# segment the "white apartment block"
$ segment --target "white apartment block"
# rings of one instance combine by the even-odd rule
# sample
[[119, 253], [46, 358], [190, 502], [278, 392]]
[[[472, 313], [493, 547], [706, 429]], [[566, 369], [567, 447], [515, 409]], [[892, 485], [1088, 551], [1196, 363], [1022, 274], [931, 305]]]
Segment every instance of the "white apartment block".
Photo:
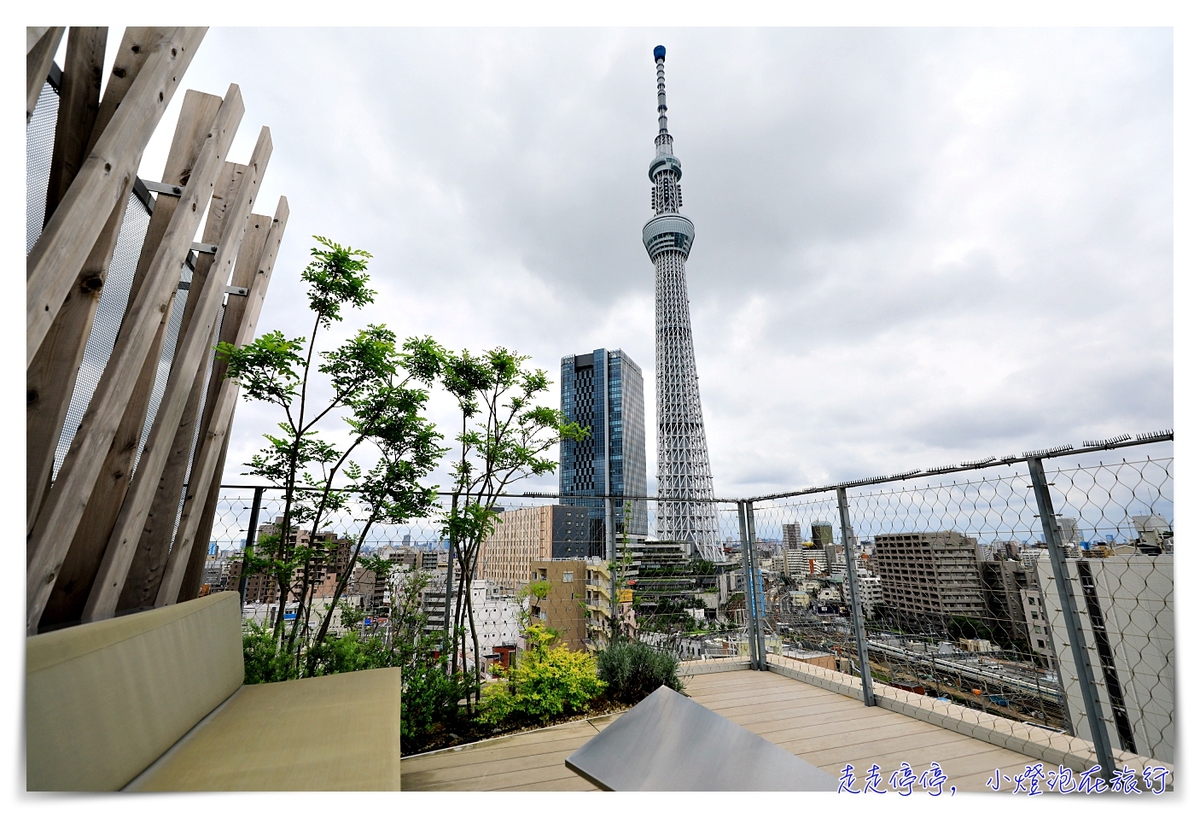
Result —
[[1057, 666], [1053, 641], [1043, 595], [1039, 589], [1032, 586], [1021, 590], [1022, 602], [1029, 639], [1033, 652], [1041, 658], [1046, 667], [1053, 668]]
[[[1099, 691], [1102, 723], [1107, 727], [1111, 747], [1173, 763], [1175, 728], [1173, 555], [1148, 556], [1138, 554], [1067, 560], [1069, 584], [1084, 632], [1085, 655]], [[1091, 741], [1079, 680], [1069, 646], [1061, 602], [1057, 594], [1048, 555], [1036, 563], [1039, 586], [1045, 590], [1045, 603], [1060, 676], [1066, 694], [1068, 714], [1076, 735]]]

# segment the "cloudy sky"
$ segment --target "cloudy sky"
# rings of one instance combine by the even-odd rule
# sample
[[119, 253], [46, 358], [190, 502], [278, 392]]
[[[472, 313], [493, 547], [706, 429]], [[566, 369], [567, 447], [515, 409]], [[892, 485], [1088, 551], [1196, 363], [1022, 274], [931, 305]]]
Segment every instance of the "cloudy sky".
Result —
[[[270, 214], [280, 193], [288, 197], [292, 216], [259, 328], [299, 335], [309, 332], [300, 277], [315, 233], [371, 251], [376, 303], [348, 317], [342, 333], [382, 321], [402, 336], [427, 334], [454, 349], [515, 348], [555, 375], [561, 355], [622, 347], [645, 372], [650, 486], [654, 490], [654, 279], [639, 233], [651, 213], [647, 172], [656, 128], [653, 45], [666, 45], [670, 126], [683, 167], [684, 208], [698, 230], [688, 269], [697, 365], [717, 494], [737, 497], [1173, 425], [1172, 42], [1171, 29], [256, 29], [212, 28], [187, 73], [183, 86], [218, 94], [237, 81], [247, 109], [231, 158], [245, 161], [261, 124], [271, 126], [275, 151], [256, 210]], [[245, 483], [242, 466], [277, 420], [268, 407], [240, 404], [224, 481]], [[143, 177], [160, 175], [181, 93], [144, 157]], [[451, 428], [451, 403], [437, 394], [433, 417]]]

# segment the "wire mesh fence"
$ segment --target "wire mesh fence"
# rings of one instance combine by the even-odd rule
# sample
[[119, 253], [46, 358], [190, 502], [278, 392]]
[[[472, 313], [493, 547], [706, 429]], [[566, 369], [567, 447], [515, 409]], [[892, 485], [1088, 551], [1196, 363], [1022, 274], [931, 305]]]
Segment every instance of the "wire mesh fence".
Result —
[[[482, 599], [507, 599], [537, 621], [561, 632], [560, 642], [573, 649], [598, 649], [609, 643], [615, 633], [645, 642], [687, 660], [747, 655], [745, 576], [738, 559], [741, 549], [735, 505], [715, 503], [725, 557], [716, 561], [702, 558], [685, 544], [625, 532], [618, 523], [609, 539], [588, 507], [555, 498], [502, 498], [496, 529], [480, 546], [476, 570], [469, 580]], [[448, 500], [429, 516], [399, 524], [375, 524], [363, 534], [364, 515], [351, 495], [343, 508], [326, 516], [315, 539], [300, 521], [300, 540], [328, 542], [330, 564], [345, 564], [346, 553], [362, 538], [362, 554], [381, 556], [426, 575], [425, 608], [431, 630], [444, 628], [446, 583], [454, 597], [462, 579], [456, 566], [450, 569], [450, 545], [444, 529]], [[222, 487], [210, 542], [205, 583], [210, 591], [238, 589], [245, 546], [276, 530], [284, 512], [284, 494], [276, 489], [261, 489], [255, 515], [255, 488]], [[264, 619], [277, 615], [278, 587], [262, 574], [245, 582], [245, 616]], [[349, 600], [379, 616], [386, 616], [389, 601], [382, 587], [377, 594], [373, 577], [364, 568], [350, 585]], [[507, 621], [491, 630], [499, 641], [493, 648], [516, 647], [520, 641], [516, 610], [510, 604]], [[654, 532], [660, 502], [647, 500], [649, 531]], [[546, 583], [548, 597], [530, 595], [529, 587], [540, 581]], [[313, 591], [318, 600], [330, 589]]]
[[[853, 624], [849, 572], [854, 570], [869, 674], [874, 682], [998, 716], [1094, 740], [1086, 699], [1093, 698], [1094, 718], [1112, 750], [1172, 762], [1174, 757], [1173, 460], [1170, 442], [1156, 442], [1120, 453], [1090, 453], [1068, 461], [1062, 456], [1040, 459], [1054, 516], [1052, 527], [1044, 526], [1029, 463], [984, 464], [946, 477], [880, 478], [845, 490], [845, 509], [840, 508], [836, 488], [812, 490], [796, 496], [753, 503], [764, 589], [764, 633], [768, 652], [862, 676]], [[1064, 595], [1059, 590], [1052, 537], [1060, 548]]]

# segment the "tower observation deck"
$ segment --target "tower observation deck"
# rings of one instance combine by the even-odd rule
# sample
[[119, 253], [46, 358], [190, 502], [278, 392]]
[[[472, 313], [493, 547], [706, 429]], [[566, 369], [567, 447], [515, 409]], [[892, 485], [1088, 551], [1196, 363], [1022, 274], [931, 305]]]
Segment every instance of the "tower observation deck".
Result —
[[693, 223], [679, 212], [682, 205], [680, 161], [673, 155], [673, 140], [668, 131], [665, 85], [665, 48], [660, 45], [654, 49], [657, 77], [659, 133], [655, 139], [656, 152], [648, 172], [652, 183], [651, 204], [655, 214], [642, 229], [643, 242], [656, 270], [656, 386], [658, 442], [657, 475], [659, 496], [669, 501], [659, 503], [656, 530], [659, 539], [688, 543], [693, 555], [712, 560], [719, 558], [719, 540], [715, 510], [711, 502], [713, 489], [695, 361], [685, 266], [695, 235]]

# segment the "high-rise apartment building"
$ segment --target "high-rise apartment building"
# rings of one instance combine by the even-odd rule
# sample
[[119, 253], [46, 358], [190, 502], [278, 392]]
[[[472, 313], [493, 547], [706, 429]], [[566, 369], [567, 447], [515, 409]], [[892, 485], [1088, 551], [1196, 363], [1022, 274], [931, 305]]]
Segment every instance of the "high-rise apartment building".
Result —
[[694, 224], [679, 212], [682, 205], [681, 164], [673, 153], [673, 139], [668, 131], [665, 86], [665, 47], [654, 48], [657, 78], [659, 132], [655, 140], [656, 153], [648, 172], [653, 184], [651, 202], [655, 215], [642, 228], [643, 243], [656, 271], [656, 390], [658, 434], [658, 496], [679, 499], [659, 504], [655, 532], [660, 539], [685, 543], [691, 552], [711, 561], [721, 558], [715, 509], [712, 504], [713, 488], [696, 368], [685, 265], [695, 236]]
[[881, 580], [883, 603], [902, 617], [927, 620], [934, 619], [944, 621], [951, 616], [982, 619], [985, 614], [983, 593], [976, 553], [976, 540], [953, 531], [876, 534], [872, 563]]
[[802, 527], [802, 523], [784, 523], [782, 527], [783, 542], [782, 544], [784, 549], [799, 549], [804, 541]]
[[[561, 361], [561, 408], [568, 420], [591, 429], [591, 436], [579, 441], [565, 440], [560, 443], [560, 491], [564, 503], [586, 508], [589, 516], [590, 555], [607, 557], [604, 495], [642, 497], [646, 495], [645, 415], [641, 369], [621, 350], [596, 349], [590, 354], [564, 356]], [[614, 529], [615, 533], [645, 536], [648, 532], [647, 503], [643, 500], [613, 500]]]
[[589, 514], [586, 508], [561, 505], [547, 505], [502, 511], [492, 534], [481, 543], [476, 569], [476, 579], [490, 580], [504, 593], [513, 594], [529, 582], [530, 566], [533, 561], [556, 559], [581, 559], [587, 556], [589, 541]]

